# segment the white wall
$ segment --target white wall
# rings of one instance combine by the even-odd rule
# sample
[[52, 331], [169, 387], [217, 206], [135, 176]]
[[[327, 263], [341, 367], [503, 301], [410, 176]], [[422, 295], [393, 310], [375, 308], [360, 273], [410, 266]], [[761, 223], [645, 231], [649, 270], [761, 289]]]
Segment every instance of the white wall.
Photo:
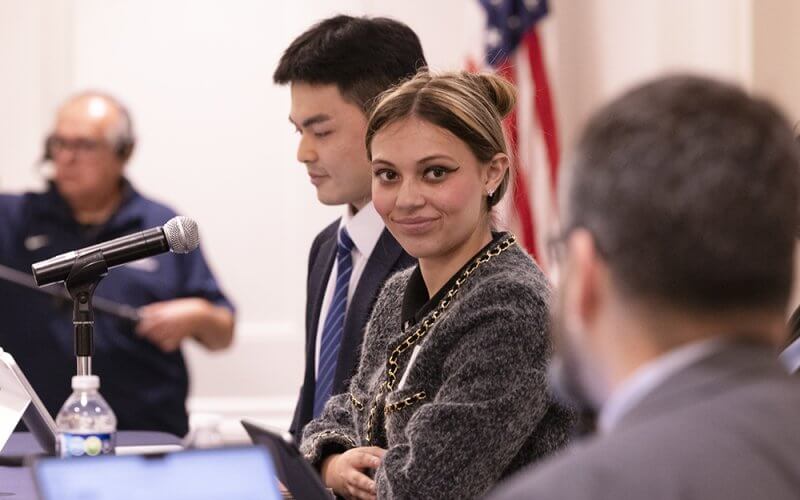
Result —
[[572, 143], [580, 125], [598, 106], [635, 83], [667, 72], [684, 71], [697, 71], [749, 85], [750, 76], [750, 0], [561, 0], [552, 0], [554, 14], [547, 20], [553, 80], [563, 144], [568, 145]]
[[800, 18], [800, 2], [789, 0], [768, 0], [753, 3], [755, 17], [753, 25], [754, 41], [752, 49], [753, 55], [753, 86], [780, 104], [791, 120], [796, 123], [800, 118], [800, 30], [797, 23]]
[[[314, 234], [340, 212], [337, 208], [321, 207], [293, 153], [297, 138], [288, 122], [288, 89], [274, 86], [270, 77], [282, 51], [293, 38], [317, 20], [339, 12], [391, 16], [408, 23], [419, 34], [431, 65], [437, 69], [461, 68], [468, 52], [480, 43], [479, 9], [472, 0], [366, 0], [283, 2], [260, 0], [0, 0], [0, 179], [0, 189], [16, 191], [41, 184], [33, 166], [57, 103], [70, 92], [87, 87], [107, 89], [127, 102], [134, 116], [140, 140], [128, 174], [142, 191], [170, 203], [199, 222], [205, 249], [214, 269], [239, 308], [236, 346], [226, 353], [210, 355], [191, 345], [187, 349], [194, 379], [192, 409], [259, 416], [286, 425], [302, 372], [303, 309], [307, 251]], [[800, 9], [790, 0], [552, 0], [552, 14], [542, 26], [563, 146], [571, 143], [583, 119], [606, 99], [639, 80], [677, 69], [701, 71], [733, 80], [778, 98], [796, 119], [800, 106], [794, 78], [799, 72], [795, 57], [782, 57], [781, 47], [799, 50], [794, 27], [800, 24]]]

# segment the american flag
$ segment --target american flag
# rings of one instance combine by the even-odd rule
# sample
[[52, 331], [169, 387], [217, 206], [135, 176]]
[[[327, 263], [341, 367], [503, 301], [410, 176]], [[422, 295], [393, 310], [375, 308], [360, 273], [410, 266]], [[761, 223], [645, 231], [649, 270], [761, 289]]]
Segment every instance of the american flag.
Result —
[[555, 193], [558, 176], [559, 150], [555, 118], [541, 44], [536, 25], [549, 13], [547, 0], [480, 0], [486, 22], [484, 55], [484, 63], [516, 85], [519, 93], [517, 105], [506, 121], [506, 130], [516, 167], [514, 187], [505, 210], [508, 225], [515, 231], [530, 254], [545, 268], [546, 264], [542, 245], [555, 222]]

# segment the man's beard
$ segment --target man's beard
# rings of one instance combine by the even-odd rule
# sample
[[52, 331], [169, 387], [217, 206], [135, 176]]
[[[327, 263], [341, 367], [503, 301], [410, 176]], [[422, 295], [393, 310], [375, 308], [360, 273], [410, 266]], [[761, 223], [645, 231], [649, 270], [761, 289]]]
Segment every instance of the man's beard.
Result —
[[601, 382], [596, 378], [599, 374], [592, 374], [588, 366], [588, 360], [584, 359], [587, 355], [576, 345], [575, 336], [570, 334], [564, 324], [563, 306], [559, 306], [559, 310], [551, 317], [551, 334], [557, 350], [550, 362], [547, 375], [549, 390], [558, 401], [576, 411], [581, 418], [592, 417], [598, 413], [602, 400]]

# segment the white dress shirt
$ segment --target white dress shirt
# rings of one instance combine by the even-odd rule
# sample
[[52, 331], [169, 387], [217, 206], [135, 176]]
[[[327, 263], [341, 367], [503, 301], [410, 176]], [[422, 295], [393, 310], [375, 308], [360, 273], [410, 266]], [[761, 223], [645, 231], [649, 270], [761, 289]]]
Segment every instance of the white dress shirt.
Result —
[[[354, 244], [354, 248], [351, 252], [352, 260], [352, 269], [348, 287], [347, 304], [348, 309], [361, 276], [372, 252], [378, 241], [385, 226], [382, 219], [375, 209], [371, 201], [355, 214], [352, 214], [348, 204], [345, 215], [341, 219], [339, 228], [345, 227]], [[318, 375], [321, 340], [324, 324], [334, 295], [338, 264], [334, 258], [334, 264], [330, 274], [321, 307], [317, 330], [315, 352], [315, 376]]]
[[800, 371], [800, 339], [796, 340], [781, 353], [779, 357], [780, 360], [789, 373], [794, 373]]
[[607, 433], [613, 430], [622, 417], [671, 376], [718, 350], [723, 344], [722, 339], [710, 339], [691, 343], [668, 352], [641, 366], [620, 385], [611, 395], [603, 406], [598, 418], [598, 430], [602, 433]]

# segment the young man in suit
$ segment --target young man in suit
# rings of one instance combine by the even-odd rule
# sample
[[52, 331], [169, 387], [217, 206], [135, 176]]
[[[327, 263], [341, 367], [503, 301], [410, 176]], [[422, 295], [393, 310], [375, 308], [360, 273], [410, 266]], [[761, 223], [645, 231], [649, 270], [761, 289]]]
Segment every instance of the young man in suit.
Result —
[[795, 231], [800, 199], [800, 161], [790, 125], [769, 102], [750, 97], [734, 86], [696, 77], [672, 76], [637, 87], [601, 110], [589, 123], [580, 140], [560, 199], [565, 223], [558, 256], [562, 269], [554, 332], [561, 367], [554, 378], [576, 401], [599, 409], [598, 435], [578, 443], [566, 452], [501, 486], [491, 498], [614, 499], [633, 498], [730, 499], [796, 499], [800, 482], [800, 380], [787, 374], [776, 359], [777, 348], [785, 343], [785, 313], [791, 285]]
[[372, 172], [366, 153], [365, 141], [367, 118], [372, 104], [380, 93], [413, 74], [426, 64], [418, 36], [404, 24], [385, 18], [359, 18], [341, 15], [322, 21], [295, 39], [285, 51], [274, 74], [274, 82], [291, 86], [290, 120], [301, 136], [296, 158], [306, 166], [310, 181], [316, 188], [319, 201], [327, 205], [344, 205], [344, 215], [317, 234], [310, 251], [307, 290], [306, 325], [306, 363], [303, 383], [290, 431], [299, 438], [303, 426], [318, 414], [330, 396], [344, 391], [357, 365], [364, 330], [380, 286], [393, 273], [414, 263], [384, 226], [371, 201]]

